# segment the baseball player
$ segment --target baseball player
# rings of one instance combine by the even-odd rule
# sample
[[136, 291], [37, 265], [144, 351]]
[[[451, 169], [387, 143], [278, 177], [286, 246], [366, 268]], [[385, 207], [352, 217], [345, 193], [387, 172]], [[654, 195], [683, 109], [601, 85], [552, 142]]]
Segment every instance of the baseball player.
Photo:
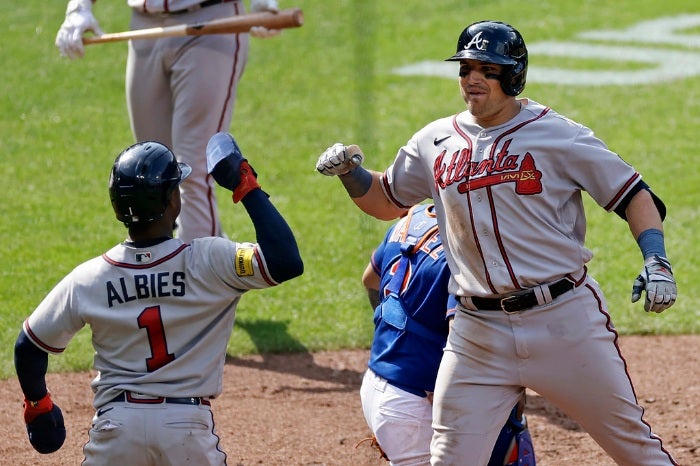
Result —
[[[361, 400], [365, 418], [381, 451], [392, 465], [429, 465], [432, 431], [432, 394], [438, 369], [448, 332], [448, 325], [455, 313], [456, 299], [447, 290], [450, 275], [437, 225], [434, 205], [421, 205], [411, 208], [406, 216], [390, 227], [383, 241], [374, 252], [364, 272], [362, 280], [373, 308], [375, 329], [368, 365], [361, 387]], [[523, 412], [525, 402], [524, 398], [514, 407], [500, 433], [489, 462], [489, 466], [535, 466], [535, 458], [531, 440]]]
[[151, 141], [138, 143], [124, 150], [114, 162], [109, 182], [110, 197], [117, 219], [128, 227], [128, 238], [102, 255], [81, 264], [56, 285], [24, 323], [15, 346], [15, 366], [24, 397], [24, 416], [31, 445], [42, 454], [59, 450], [66, 436], [61, 409], [53, 401], [45, 381], [49, 353], [60, 354], [79, 329], [89, 324], [95, 351], [94, 368], [99, 372], [93, 382], [95, 414], [84, 451], [84, 465], [225, 465], [227, 456], [220, 448], [211, 410], [212, 400], [222, 392], [223, 366], [238, 302], [245, 291], [273, 286], [302, 274], [303, 266], [292, 230], [259, 186], [255, 174], [230, 134], [216, 133], [206, 147], [209, 171], [220, 185], [233, 191], [233, 202], [242, 202], [256, 229], [257, 242], [236, 242], [220, 237], [199, 238], [187, 244], [171, 235], [180, 207], [179, 184], [192, 174], [189, 166], [177, 160], [167, 146]]
[[[205, 150], [209, 135], [230, 129], [238, 84], [247, 62], [249, 45], [249, 34], [212, 34], [208, 35], [129, 41], [126, 69], [126, 86], [127, 108], [135, 141], [156, 140], [171, 148], [179, 161], [187, 163], [192, 169], [192, 174], [181, 184], [182, 204], [176, 235], [187, 243], [196, 237], [223, 236], [217, 207], [214, 182], [207, 172]], [[126, 0], [132, 11], [130, 25], [132, 30], [198, 23], [245, 13], [243, 0]], [[93, 0], [69, 0], [65, 19], [57, 34], [55, 43], [61, 54], [71, 59], [81, 58], [84, 54], [83, 35], [87, 30], [101, 36], [102, 31], [92, 11]], [[278, 11], [277, 0], [250, 0], [251, 12]], [[257, 37], [272, 37], [281, 31], [256, 26], [249, 33]]]
[[641, 466], [677, 464], [643, 418], [643, 408], [638, 404], [601, 287], [587, 273], [586, 264], [593, 256], [585, 246], [585, 216], [581, 193], [585, 191], [603, 208], [625, 219], [645, 261], [632, 289], [633, 303], [645, 293], [644, 310], [661, 313], [676, 302], [676, 285], [665, 250], [663, 229], [664, 205], [634, 168], [613, 152], [587, 128], [530, 99], [517, 97], [525, 87], [528, 57], [523, 37], [512, 26], [494, 21], [482, 21], [469, 25], [459, 36], [456, 53], [447, 60], [458, 62], [460, 91], [467, 106], [466, 111], [429, 123], [400, 148], [392, 164], [382, 173], [363, 169], [363, 153], [338, 142], [320, 154], [316, 169], [324, 175], [338, 175], [355, 204], [366, 213], [382, 219], [393, 219], [424, 199], [433, 199], [451, 275], [449, 291], [460, 300], [436, 381], [431, 459], [432, 465], [486, 465], [499, 432], [526, 386], [533, 389], [579, 423], [618, 464]]

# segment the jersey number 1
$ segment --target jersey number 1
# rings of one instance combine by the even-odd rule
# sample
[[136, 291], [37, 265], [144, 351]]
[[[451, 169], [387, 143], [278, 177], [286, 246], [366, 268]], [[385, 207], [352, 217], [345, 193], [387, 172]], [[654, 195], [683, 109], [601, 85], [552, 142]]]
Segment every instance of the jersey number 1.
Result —
[[145, 327], [152, 356], [146, 359], [147, 371], [152, 372], [162, 367], [171, 362], [175, 359], [175, 355], [168, 352], [164, 326], [161, 317], [160, 306], [152, 306], [145, 309], [139, 316], [137, 320], [140, 329]]

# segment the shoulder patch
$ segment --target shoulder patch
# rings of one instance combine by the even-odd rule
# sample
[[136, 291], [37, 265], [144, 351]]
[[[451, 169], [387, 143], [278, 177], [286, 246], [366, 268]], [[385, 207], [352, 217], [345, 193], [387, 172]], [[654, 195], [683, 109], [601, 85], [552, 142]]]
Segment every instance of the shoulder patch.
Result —
[[253, 276], [254, 274], [253, 262], [254, 252], [254, 248], [241, 248], [236, 251], [235, 263], [234, 265], [237, 276]]

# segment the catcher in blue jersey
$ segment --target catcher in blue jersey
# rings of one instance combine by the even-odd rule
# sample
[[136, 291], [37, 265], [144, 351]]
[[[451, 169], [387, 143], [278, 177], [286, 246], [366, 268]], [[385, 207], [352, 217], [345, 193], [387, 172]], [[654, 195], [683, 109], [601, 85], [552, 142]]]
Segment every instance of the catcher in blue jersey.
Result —
[[[447, 285], [450, 275], [437, 225], [433, 204], [415, 206], [387, 231], [385, 238], [373, 253], [362, 279], [374, 311], [375, 330], [368, 365], [361, 387], [361, 399], [365, 418], [383, 457], [393, 465], [429, 465], [432, 431], [432, 394], [438, 369], [456, 305], [455, 297], [449, 294]], [[525, 401], [523, 398], [513, 409], [494, 447], [488, 466], [521, 465], [535, 466], [535, 455], [523, 411]]]

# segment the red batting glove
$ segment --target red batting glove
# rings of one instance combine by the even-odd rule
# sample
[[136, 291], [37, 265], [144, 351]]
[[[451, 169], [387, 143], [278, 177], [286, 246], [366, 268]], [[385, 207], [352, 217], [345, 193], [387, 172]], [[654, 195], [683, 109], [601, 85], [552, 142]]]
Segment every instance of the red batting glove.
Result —
[[25, 399], [23, 404], [24, 410], [24, 419], [26, 424], [29, 424], [36, 419], [40, 415], [48, 413], [52, 411], [54, 404], [48, 391], [44, 397], [37, 401], [32, 401]]
[[240, 182], [233, 192], [232, 198], [234, 203], [237, 203], [251, 191], [260, 187], [257, 181], [257, 175], [253, 168], [249, 165], [247, 161], [243, 160], [240, 165]]

